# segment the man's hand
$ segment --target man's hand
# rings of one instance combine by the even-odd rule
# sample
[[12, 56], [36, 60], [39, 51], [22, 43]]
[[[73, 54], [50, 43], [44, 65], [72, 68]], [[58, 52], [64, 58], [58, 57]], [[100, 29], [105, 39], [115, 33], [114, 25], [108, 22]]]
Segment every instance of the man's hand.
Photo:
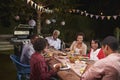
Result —
[[59, 71], [60, 67], [61, 67], [61, 63], [57, 63], [57, 65], [56, 63], [54, 67], [53, 65], [53, 69], [55, 72]]

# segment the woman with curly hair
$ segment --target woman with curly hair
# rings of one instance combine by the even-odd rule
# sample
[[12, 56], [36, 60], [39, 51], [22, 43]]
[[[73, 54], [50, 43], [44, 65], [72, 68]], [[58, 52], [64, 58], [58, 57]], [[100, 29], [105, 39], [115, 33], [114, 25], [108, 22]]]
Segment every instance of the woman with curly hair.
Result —
[[59, 66], [52, 67], [54, 68], [50, 70], [48, 68], [48, 64], [47, 66], [44, 56], [40, 55], [44, 53], [45, 49], [46, 49], [48, 44], [47, 42], [48, 41], [42, 38], [38, 38], [34, 43], [33, 46], [35, 50], [35, 52], [31, 57], [30, 63], [31, 69], [30, 80], [51, 80], [51, 77], [55, 75], [59, 68]]

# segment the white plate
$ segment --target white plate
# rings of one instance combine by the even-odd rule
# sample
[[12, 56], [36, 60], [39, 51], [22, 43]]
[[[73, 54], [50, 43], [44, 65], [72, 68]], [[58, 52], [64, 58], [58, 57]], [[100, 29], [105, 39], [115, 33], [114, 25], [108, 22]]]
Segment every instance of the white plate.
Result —
[[60, 70], [66, 70], [70, 69], [70, 65], [67, 64], [67, 67], [62, 68], [61, 66]]
[[[60, 70], [67, 70], [71, 68], [70, 65], [67, 64], [67, 67], [62, 68], [61, 66]], [[58, 64], [54, 64], [53, 67], [54, 67]]]

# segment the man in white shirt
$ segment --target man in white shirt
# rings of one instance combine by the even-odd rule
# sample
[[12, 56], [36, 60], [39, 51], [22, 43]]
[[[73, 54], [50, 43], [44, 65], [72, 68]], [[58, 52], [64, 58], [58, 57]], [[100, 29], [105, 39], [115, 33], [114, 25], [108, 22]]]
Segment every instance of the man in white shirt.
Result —
[[35, 35], [35, 34], [30, 37], [30, 42], [25, 44], [24, 45], [22, 51], [21, 58], [20, 56], [20, 61], [24, 64], [29, 64], [29, 63], [31, 56], [35, 51], [33, 47], [33, 44], [38, 37], [38, 35]]
[[60, 50], [61, 48], [61, 40], [57, 37], [60, 35], [60, 31], [59, 30], [55, 30], [54, 29], [53, 34], [54, 35], [47, 37], [46, 38], [49, 44], [49, 46], [55, 48], [56, 50]]

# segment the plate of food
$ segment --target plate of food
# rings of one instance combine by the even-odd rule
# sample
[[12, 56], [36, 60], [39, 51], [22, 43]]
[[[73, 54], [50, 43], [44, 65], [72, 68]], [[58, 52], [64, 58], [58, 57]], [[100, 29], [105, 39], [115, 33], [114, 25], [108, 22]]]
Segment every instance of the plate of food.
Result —
[[70, 69], [70, 65], [66, 64], [67, 63], [63, 64], [62, 62], [60, 69], [61, 70], [66, 70]]
[[59, 56], [67, 56], [67, 54], [62, 52], [58, 53]]
[[[63, 64], [63, 62], [60, 66], [60, 70], [67, 70], [71, 68], [70, 65], [66, 64], [67, 63]], [[56, 67], [57, 65], [58, 64], [54, 64], [53, 67]]]
[[80, 60], [85, 61], [89, 59], [89, 57], [79, 57]]
[[67, 54], [66, 53], [62, 53], [63, 56], [67, 56]]
[[45, 58], [49, 58], [53, 55], [49, 54], [44, 54], [44, 55]]
[[65, 59], [65, 57], [63, 56], [58, 56], [59, 59]]

